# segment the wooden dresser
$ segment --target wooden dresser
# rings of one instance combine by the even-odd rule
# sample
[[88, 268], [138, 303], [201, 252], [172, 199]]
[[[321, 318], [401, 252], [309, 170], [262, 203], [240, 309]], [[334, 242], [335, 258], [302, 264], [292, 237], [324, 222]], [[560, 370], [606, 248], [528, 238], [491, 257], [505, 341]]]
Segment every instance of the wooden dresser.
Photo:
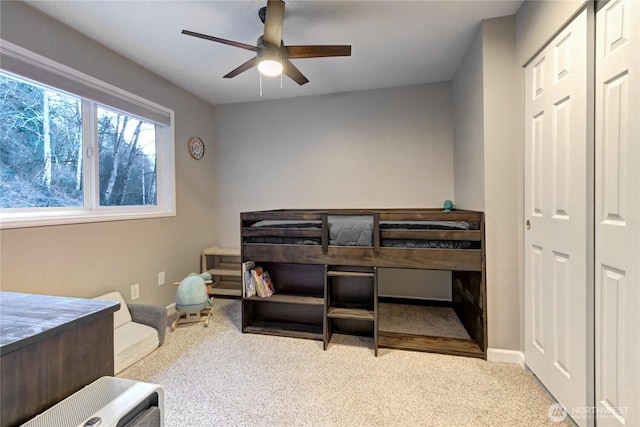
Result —
[[106, 375], [111, 377], [114, 373], [113, 313], [121, 306], [118, 302], [7, 292], [0, 292], [0, 371], [1, 427], [21, 424], [99, 378]]

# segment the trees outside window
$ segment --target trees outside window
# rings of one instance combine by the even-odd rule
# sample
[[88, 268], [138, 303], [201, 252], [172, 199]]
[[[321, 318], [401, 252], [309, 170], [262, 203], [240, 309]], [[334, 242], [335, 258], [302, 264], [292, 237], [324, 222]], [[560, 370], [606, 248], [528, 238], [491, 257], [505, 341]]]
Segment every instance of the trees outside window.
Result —
[[[4, 71], [0, 71], [0, 224], [5, 228], [7, 223], [26, 224], [31, 220], [41, 218], [58, 218], [57, 223], [136, 218], [137, 214], [145, 217], [162, 216], [174, 213], [172, 132], [170, 122], [160, 123], [121, 109], [63, 91]], [[146, 111], [138, 104], [125, 98], [121, 105], [132, 105], [134, 110]], [[162, 113], [171, 118], [172, 113]], [[155, 104], [150, 111], [157, 111]]]
[[[82, 102], [80, 98], [38, 85], [4, 74], [0, 74], [0, 110], [2, 114], [0, 122], [0, 167], [3, 191], [0, 195], [0, 208], [27, 208], [83, 206], [84, 200], [83, 169], [84, 147], [94, 147], [91, 135], [83, 138], [83, 125]], [[96, 104], [95, 108], [97, 119], [91, 123], [97, 123], [97, 146], [100, 206], [119, 206], [152, 205], [156, 204], [156, 124]]]
[[156, 200], [155, 185], [156, 164], [155, 159], [155, 125], [103, 107], [98, 107], [98, 144], [100, 179], [100, 206], [154, 205]]
[[79, 98], [41, 87], [0, 73], [0, 180], [1, 184], [0, 201], [0, 208], [25, 208], [79, 206], [83, 206], [82, 157], [82, 123], [81, 102]]

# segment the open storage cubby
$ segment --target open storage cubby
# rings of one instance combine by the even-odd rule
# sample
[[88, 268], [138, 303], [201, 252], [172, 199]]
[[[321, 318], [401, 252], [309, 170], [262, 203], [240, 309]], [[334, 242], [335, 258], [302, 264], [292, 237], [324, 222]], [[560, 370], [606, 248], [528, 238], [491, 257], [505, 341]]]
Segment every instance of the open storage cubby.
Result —
[[483, 277], [483, 272], [465, 271], [452, 271], [452, 300], [450, 306], [455, 313], [455, 321], [468, 333], [468, 338], [461, 338], [438, 335], [429, 335], [387, 330], [383, 323], [379, 329], [377, 345], [381, 348], [389, 348], [447, 354], [471, 357], [486, 358], [486, 320], [484, 308], [484, 299], [485, 289]]
[[241, 279], [240, 256], [240, 249], [224, 248], [215, 246], [207, 248], [202, 252], [201, 267], [201, 272], [209, 272], [212, 277], [212, 282], [208, 287], [208, 293], [213, 296], [227, 298], [240, 298], [241, 294]]
[[377, 306], [378, 302], [377, 293], [377, 267], [349, 266], [325, 266], [324, 303], [325, 308], [324, 329], [324, 349], [326, 350], [334, 332], [343, 334], [369, 336], [373, 338], [375, 355], [377, 356]]
[[242, 331], [247, 332], [321, 340], [323, 339], [324, 297], [324, 269], [322, 265], [276, 263], [254, 261], [257, 266], [261, 266], [264, 271], [268, 271], [273, 283], [275, 290], [274, 294], [266, 298], [255, 296], [249, 297], [243, 296], [243, 316]]

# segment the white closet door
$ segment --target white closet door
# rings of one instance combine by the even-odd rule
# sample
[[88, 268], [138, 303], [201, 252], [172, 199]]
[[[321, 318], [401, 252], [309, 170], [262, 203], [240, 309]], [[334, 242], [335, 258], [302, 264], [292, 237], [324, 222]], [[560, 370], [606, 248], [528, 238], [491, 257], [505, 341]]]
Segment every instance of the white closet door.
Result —
[[596, 169], [595, 226], [596, 378], [597, 426], [640, 426], [640, 202], [640, 3], [636, 0], [611, 0], [596, 15]]
[[[586, 311], [589, 274], [587, 246], [590, 230], [587, 193], [593, 173], [587, 170], [589, 144], [587, 140], [587, 10], [581, 13], [530, 62], [525, 71], [525, 223], [527, 227], [525, 233], [525, 363], [561, 404], [568, 409], [587, 406], [587, 315]], [[579, 425], [586, 425], [586, 419], [575, 419]]]

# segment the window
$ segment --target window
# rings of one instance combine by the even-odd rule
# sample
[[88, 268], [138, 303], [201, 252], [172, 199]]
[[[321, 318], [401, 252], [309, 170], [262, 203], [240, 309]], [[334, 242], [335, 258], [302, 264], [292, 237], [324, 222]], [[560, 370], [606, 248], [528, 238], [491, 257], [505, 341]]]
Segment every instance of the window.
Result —
[[0, 109], [2, 113], [0, 123], [0, 176], [2, 188], [0, 195], [0, 208], [33, 208], [79, 206], [83, 206], [82, 187], [82, 162], [83, 158], [82, 137], [82, 104], [79, 98], [46, 89], [0, 73]]
[[172, 111], [48, 60], [3, 41], [0, 77], [0, 225], [4, 228], [124, 219], [144, 218], [175, 215]]
[[156, 200], [155, 184], [156, 180], [155, 144], [156, 136], [156, 130], [154, 124], [98, 105], [97, 116], [99, 179], [99, 196], [100, 206], [154, 205]]

